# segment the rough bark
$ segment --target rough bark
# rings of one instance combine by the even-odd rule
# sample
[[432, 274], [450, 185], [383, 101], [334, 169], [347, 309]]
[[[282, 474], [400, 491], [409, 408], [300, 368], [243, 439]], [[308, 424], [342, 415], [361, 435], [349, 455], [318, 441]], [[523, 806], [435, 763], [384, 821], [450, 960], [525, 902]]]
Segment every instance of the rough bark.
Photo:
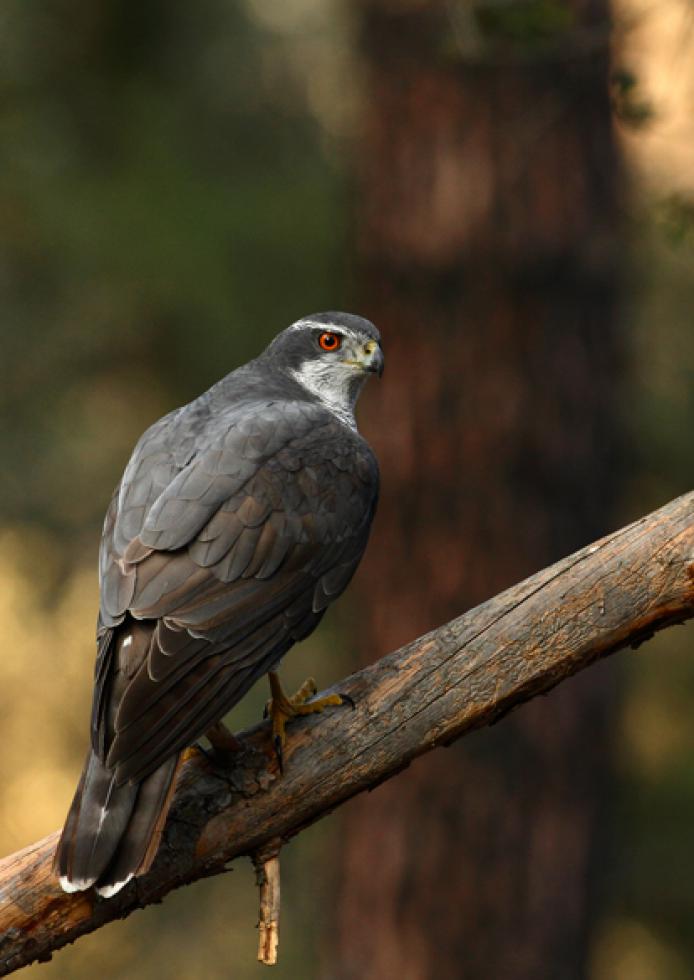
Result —
[[[52, 952], [82, 935], [161, 898], [173, 888], [225, 871], [230, 860], [246, 853], [264, 861], [285, 841], [353, 796], [393, 776], [420, 755], [498, 719], [516, 705], [552, 688], [565, 678], [621, 647], [640, 644], [657, 629], [694, 616], [694, 491], [633, 524], [580, 551], [344, 680], [337, 687], [355, 698], [355, 711], [339, 710], [294, 722], [289, 737], [285, 775], [279, 779], [264, 724], [245, 734], [236, 765], [230, 771], [215, 770], [204, 756], [186, 762], [159, 854], [150, 873], [109, 901], [91, 892], [69, 895], [61, 891], [50, 869], [57, 833], [0, 862], [0, 975], [5, 975], [32, 961], [50, 958]], [[371, 865], [373, 892], [383, 900], [379, 859]], [[447, 879], [465, 876], [465, 869], [449, 865]], [[551, 743], [557, 734], [548, 730], [543, 736]]]
[[[365, 651], [385, 651], [453, 616], [461, 601], [470, 606], [604, 532], [613, 518], [620, 474], [617, 380], [624, 377], [615, 309], [619, 252], [617, 209], [618, 168], [610, 122], [606, 1], [564, 0], [554, 4], [362, 1], [366, 94], [359, 150], [356, 240], [360, 308], [378, 324], [385, 338], [387, 372], [381, 390], [368, 393], [367, 434], [383, 466], [383, 495], [374, 538], [355, 586], [361, 617], [357, 643]], [[536, 702], [490, 739], [471, 741], [350, 807], [340, 836], [343, 854], [336, 934], [327, 945], [325, 980], [378, 980], [385, 976], [431, 980], [532, 980], [540, 975], [572, 980], [583, 975], [591, 918], [598, 907], [591, 884], [607, 822], [610, 686], [587, 677], [548, 702]], [[551, 8], [565, 19], [546, 43], [514, 40], [519, 18]], [[382, 869], [378, 899], [370, 869], [378, 859]], [[465, 870], [453, 880], [446, 876], [451, 864]]]

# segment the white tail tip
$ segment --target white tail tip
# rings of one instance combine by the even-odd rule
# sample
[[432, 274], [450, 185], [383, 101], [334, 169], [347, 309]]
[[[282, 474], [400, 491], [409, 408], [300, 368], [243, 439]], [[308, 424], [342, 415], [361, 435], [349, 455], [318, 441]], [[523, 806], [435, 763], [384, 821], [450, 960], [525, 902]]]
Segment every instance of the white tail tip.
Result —
[[131, 873], [122, 881], [103, 886], [97, 886], [95, 889], [98, 895], [104, 898], [108, 898], [112, 897], [128, 884], [134, 875]]
[[65, 876], [61, 876], [59, 880], [60, 885], [63, 891], [67, 893], [73, 893], [86, 890], [94, 884], [94, 879], [88, 880], [83, 880], [79, 879], [72, 881]]

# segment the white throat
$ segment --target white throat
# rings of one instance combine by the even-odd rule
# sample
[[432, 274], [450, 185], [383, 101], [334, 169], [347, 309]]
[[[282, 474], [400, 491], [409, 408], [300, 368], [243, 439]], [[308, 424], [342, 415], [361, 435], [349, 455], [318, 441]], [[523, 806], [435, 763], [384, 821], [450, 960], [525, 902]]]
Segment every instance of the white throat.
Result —
[[290, 371], [291, 375], [306, 389], [318, 398], [325, 407], [343, 423], [356, 431], [355, 405], [366, 377], [361, 372], [357, 374], [342, 366], [331, 365], [319, 360], [305, 362], [297, 369]]

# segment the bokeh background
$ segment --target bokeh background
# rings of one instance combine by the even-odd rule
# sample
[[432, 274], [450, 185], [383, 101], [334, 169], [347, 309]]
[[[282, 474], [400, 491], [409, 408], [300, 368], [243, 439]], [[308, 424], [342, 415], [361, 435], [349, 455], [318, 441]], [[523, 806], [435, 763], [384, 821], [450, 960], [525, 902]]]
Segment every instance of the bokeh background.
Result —
[[[0, 508], [0, 849], [7, 854], [60, 826], [78, 777], [87, 730], [97, 593], [95, 560], [102, 515], [133, 444], [146, 425], [258, 351], [277, 330], [308, 311], [345, 307], [372, 316], [383, 330], [388, 369], [381, 386], [365, 396], [361, 418], [383, 462], [384, 500], [370, 555], [340, 607], [285, 665], [288, 686], [312, 672], [325, 684], [585, 542], [691, 488], [694, 457], [694, 6], [690, 0], [358, 0], [151, 0], [136, 6], [105, 0], [6, 0], [0, 11], [0, 248], [2, 384]], [[305, 832], [284, 851], [280, 978], [589, 978], [593, 980], [683, 980], [694, 975], [694, 769], [694, 633], [689, 625], [602, 665], [466, 745], [423, 760], [392, 783]], [[250, 864], [240, 861], [231, 874], [184, 889], [162, 904], [99, 931], [24, 974], [45, 978], [256, 978], [256, 896]], [[262, 685], [232, 715], [236, 727], [256, 720], [267, 693]]]

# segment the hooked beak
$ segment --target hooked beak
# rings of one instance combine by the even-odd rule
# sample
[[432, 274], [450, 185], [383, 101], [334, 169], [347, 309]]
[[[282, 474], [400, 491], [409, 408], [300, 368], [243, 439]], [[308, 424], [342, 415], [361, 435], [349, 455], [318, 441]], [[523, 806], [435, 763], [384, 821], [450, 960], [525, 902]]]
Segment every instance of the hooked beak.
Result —
[[371, 340], [364, 345], [363, 352], [363, 358], [359, 358], [365, 371], [377, 374], [379, 378], [382, 376], [384, 368], [384, 357], [382, 349], [380, 345], [377, 341]]

